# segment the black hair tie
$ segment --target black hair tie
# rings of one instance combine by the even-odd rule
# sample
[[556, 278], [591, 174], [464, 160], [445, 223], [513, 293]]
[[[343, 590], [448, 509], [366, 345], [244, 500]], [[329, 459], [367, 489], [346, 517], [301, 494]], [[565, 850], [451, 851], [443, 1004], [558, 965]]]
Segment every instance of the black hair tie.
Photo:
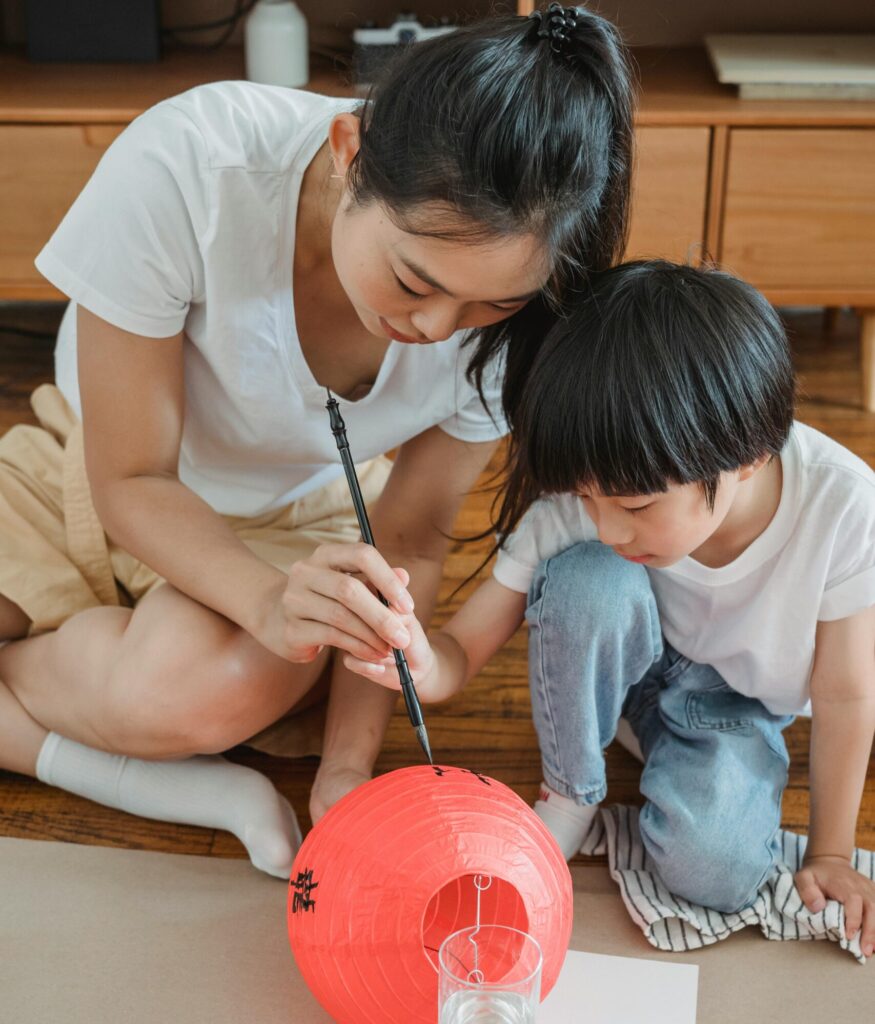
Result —
[[536, 22], [537, 28], [535, 34], [538, 39], [548, 39], [551, 50], [556, 54], [567, 59], [572, 59], [574, 53], [571, 47], [573, 30], [577, 27], [578, 11], [576, 7], [563, 7], [560, 3], [552, 2], [546, 11], [535, 10], [528, 17]]

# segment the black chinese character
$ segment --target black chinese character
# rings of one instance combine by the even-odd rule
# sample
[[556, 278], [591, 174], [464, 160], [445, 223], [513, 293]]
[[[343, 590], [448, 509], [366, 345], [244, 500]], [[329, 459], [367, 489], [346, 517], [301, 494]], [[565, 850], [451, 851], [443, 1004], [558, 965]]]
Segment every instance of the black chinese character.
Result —
[[490, 786], [491, 784], [490, 780], [483, 774], [469, 769], [462, 769], [463, 773], [472, 775], [485, 785]]
[[315, 908], [315, 900], [311, 898], [312, 890], [318, 887], [318, 883], [312, 881], [313, 869], [299, 872], [297, 878], [292, 884], [294, 888], [292, 907], [292, 914], [301, 911], [306, 912]]

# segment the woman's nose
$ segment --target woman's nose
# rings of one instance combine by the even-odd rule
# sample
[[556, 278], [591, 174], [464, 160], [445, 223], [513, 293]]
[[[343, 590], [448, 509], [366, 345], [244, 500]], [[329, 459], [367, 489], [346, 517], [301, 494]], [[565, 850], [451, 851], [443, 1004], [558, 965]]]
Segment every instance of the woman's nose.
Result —
[[411, 317], [411, 322], [418, 331], [431, 341], [436, 342], [446, 340], [459, 328], [459, 310], [453, 303], [434, 302], [415, 311]]

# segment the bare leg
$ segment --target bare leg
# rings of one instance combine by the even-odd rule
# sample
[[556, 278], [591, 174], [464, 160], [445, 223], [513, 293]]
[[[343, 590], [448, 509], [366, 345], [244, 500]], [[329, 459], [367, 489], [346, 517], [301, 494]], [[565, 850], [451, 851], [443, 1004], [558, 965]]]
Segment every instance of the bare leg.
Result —
[[[266, 651], [240, 628], [165, 585], [141, 602], [137, 609], [99, 608], [80, 613], [54, 633], [12, 641], [0, 650], [0, 678], [9, 678], [9, 686], [0, 685], [0, 765], [110, 806], [146, 817], [230, 830], [241, 840], [256, 868], [287, 879], [301, 836], [292, 808], [264, 775], [221, 758], [188, 755], [225, 749], [264, 727], [308, 695], [329, 655], [308, 666], [294, 666]], [[0, 603], [0, 629], [14, 632], [16, 606]]]
[[34, 776], [37, 757], [47, 734], [47, 730], [37, 723], [26, 711], [6, 686], [0, 683], [0, 767], [25, 775]]
[[[37, 756], [48, 732], [31, 717], [10, 690], [0, 681], [0, 767], [25, 775], [34, 776]], [[31, 622], [18, 606], [0, 595], [0, 637], [11, 638], [25, 636]]]
[[96, 608], [79, 613], [53, 633], [13, 642], [0, 649], [0, 677], [30, 717], [52, 731], [99, 749], [152, 759], [175, 758], [224, 750], [250, 737], [296, 705], [317, 681], [329, 654], [308, 665], [293, 665], [266, 650], [238, 626], [165, 584], [142, 600], [136, 609]]

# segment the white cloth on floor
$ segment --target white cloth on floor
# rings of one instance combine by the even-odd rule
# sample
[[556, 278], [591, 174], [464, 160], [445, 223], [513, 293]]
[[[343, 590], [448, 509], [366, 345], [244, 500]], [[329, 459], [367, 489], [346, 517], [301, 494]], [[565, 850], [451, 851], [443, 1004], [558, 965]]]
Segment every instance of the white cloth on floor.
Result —
[[[661, 882], [643, 845], [638, 827], [638, 808], [614, 805], [601, 810], [581, 850], [584, 855], [607, 855], [611, 875], [618, 884], [622, 898], [631, 917], [641, 928], [651, 945], [663, 951], [682, 952], [713, 944], [748, 926], [758, 926], [766, 938], [774, 940], [835, 940], [862, 964], [867, 961], [861, 950], [859, 931], [851, 941], [845, 937], [844, 906], [835, 900], [828, 900], [823, 911], [813, 913], [805, 907], [794, 884], [794, 875], [801, 865], [807, 841], [806, 837], [782, 830], [779, 834], [783, 854], [771, 877], [762, 887], [754, 903], [739, 913], [722, 913], [687, 901], [670, 893]], [[856, 848], [852, 865], [866, 877], [875, 880], [875, 853]]]

